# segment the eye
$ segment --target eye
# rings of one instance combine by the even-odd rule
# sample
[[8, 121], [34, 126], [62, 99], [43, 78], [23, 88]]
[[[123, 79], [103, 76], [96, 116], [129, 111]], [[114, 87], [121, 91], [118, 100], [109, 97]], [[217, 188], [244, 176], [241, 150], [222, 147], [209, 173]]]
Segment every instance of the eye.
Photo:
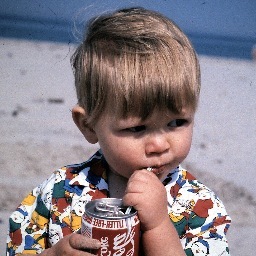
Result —
[[133, 133], [137, 133], [145, 130], [146, 128], [146, 126], [144, 125], [140, 125], [142, 126], [136, 126], [125, 129], [125, 130]]
[[180, 127], [184, 125], [188, 122], [186, 119], [176, 119], [174, 120], [173, 120], [170, 122], [168, 124], [169, 127]]

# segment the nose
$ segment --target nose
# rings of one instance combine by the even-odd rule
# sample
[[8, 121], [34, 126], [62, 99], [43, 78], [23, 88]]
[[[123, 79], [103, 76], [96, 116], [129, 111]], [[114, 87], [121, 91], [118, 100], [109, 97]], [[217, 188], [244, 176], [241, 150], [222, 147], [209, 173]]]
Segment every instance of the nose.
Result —
[[145, 147], [145, 151], [147, 155], [161, 154], [169, 150], [170, 146], [170, 143], [164, 133], [155, 133], [148, 136]]

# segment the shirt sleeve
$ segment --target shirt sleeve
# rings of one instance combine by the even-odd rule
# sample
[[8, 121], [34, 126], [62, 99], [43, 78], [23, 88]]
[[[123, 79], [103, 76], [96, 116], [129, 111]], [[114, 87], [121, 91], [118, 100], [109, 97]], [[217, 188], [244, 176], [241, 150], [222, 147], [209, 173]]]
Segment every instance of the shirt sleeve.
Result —
[[222, 255], [230, 255], [226, 235], [231, 222], [231, 220], [222, 202], [213, 191], [199, 181], [187, 171], [179, 167], [176, 171], [171, 173], [170, 178], [171, 176], [170, 182], [166, 184], [168, 203], [168, 212], [171, 220], [176, 229], [185, 252], [189, 256], [204, 256], [209, 255], [213, 256]]
[[46, 241], [48, 224], [49, 220], [52, 197], [52, 192], [55, 180], [55, 173], [50, 178], [34, 189], [28, 194], [17, 208], [11, 215], [9, 219], [9, 227], [7, 239], [7, 255], [12, 256], [20, 253], [27, 254], [37, 254], [42, 252], [47, 246]]
[[182, 240], [182, 243], [187, 256], [201, 255], [203, 256], [206, 255], [230, 255], [227, 241], [226, 236], [227, 231], [230, 225], [231, 220], [226, 211], [223, 204], [219, 198], [210, 190], [205, 187], [198, 190], [195, 194], [196, 198], [190, 203], [191, 211], [187, 218], [186, 232]]

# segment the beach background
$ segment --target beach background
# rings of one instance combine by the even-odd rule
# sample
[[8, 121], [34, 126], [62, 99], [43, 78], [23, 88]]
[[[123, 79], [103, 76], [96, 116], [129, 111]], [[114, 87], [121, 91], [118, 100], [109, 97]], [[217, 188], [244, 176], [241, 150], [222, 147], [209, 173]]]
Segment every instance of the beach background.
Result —
[[[72, 70], [70, 64], [70, 58], [75, 48], [77, 39], [67, 41], [59, 39], [37, 38], [39, 26], [30, 33], [23, 23], [24, 30], [17, 25], [10, 28], [10, 14], [9, 19], [1, 20], [0, 55], [0, 118], [1, 122], [0, 129], [0, 183], [1, 187], [0, 200], [0, 251], [4, 255], [8, 220], [10, 214], [30, 190], [48, 177], [55, 169], [67, 164], [82, 162], [94, 153], [98, 146], [88, 144], [84, 139], [72, 121], [71, 110], [76, 103], [75, 91]], [[200, 37], [192, 36], [197, 34], [190, 33], [198, 50], [202, 75], [202, 85], [201, 98], [196, 118], [193, 143], [190, 153], [183, 165], [217, 193], [224, 202], [233, 221], [228, 234], [231, 255], [240, 256], [254, 255], [254, 243], [256, 220], [256, 193], [254, 171], [255, 159], [256, 127], [255, 123], [256, 111], [256, 63], [252, 58], [251, 45], [246, 34], [251, 33], [244, 31], [243, 37], [238, 37], [241, 48], [234, 47], [228, 51], [228, 46], [222, 47], [215, 41], [221, 53], [207, 52], [207, 46], [203, 51], [199, 44], [206, 44], [205, 37], [200, 42]], [[62, 26], [56, 27], [63, 32], [64, 39], [66, 31]], [[209, 8], [206, 0], [202, 7]], [[240, 38], [247, 38], [242, 45]], [[230, 38], [229, 44], [235, 45]], [[26, 30], [29, 37], [23, 35]], [[57, 10], [51, 8], [56, 14]], [[52, 30], [54, 25], [49, 25]], [[33, 36], [33, 31], [38, 31]], [[178, 11], [174, 14], [178, 17]]]

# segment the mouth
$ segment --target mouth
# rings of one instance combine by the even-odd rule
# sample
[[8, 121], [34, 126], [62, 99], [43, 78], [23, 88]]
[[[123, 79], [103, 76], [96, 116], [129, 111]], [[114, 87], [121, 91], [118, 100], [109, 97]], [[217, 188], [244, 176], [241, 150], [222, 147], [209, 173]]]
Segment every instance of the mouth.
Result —
[[146, 168], [145, 169], [153, 173], [157, 176], [158, 176], [165, 171], [167, 165], [162, 165], [160, 166], [154, 166]]

